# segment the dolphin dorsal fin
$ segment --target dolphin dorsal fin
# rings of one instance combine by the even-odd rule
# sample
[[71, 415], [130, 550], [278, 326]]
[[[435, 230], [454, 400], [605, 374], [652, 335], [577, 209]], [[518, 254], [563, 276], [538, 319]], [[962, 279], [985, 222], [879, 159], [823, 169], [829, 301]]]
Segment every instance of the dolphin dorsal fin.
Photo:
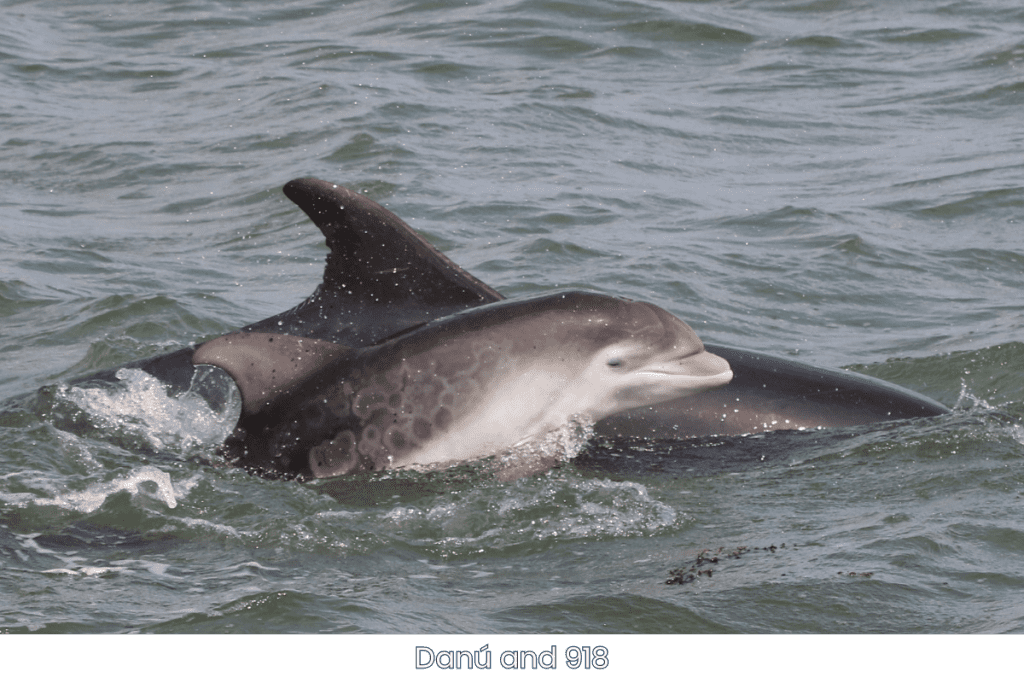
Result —
[[314, 178], [290, 180], [283, 192], [304, 211], [324, 234], [331, 254], [325, 274], [325, 284], [341, 286], [389, 304], [401, 303], [412, 297], [426, 304], [452, 305], [460, 303], [468, 307], [503, 299], [500, 294], [461, 268], [430, 244], [395, 214], [357, 192]]
[[236, 332], [209, 341], [199, 346], [193, 354], [192, 363], [213, 365], [226, 371], [236, 383], [242, 396], [243, 414], [257, 414], [283, 392], [310, 377], [315, 377], [329, 364], [354, 352], [351, 348], [330, 342], [282, 334], [241, 332]]
[[461, 268], [437, 250], [393, 213], [369, 199], [346, 188], [313, 178], [291, 180], [284, 188], [285, 194], [309, 216], [322, 232], [330, 249], [322, 283], [306, 301], [289, 311], [244, 328], [249, 331], [280, 332], [328, 340], [354, 347], [364, 347], [416, 325], [475, 306], [501, 300], [500, 294]]

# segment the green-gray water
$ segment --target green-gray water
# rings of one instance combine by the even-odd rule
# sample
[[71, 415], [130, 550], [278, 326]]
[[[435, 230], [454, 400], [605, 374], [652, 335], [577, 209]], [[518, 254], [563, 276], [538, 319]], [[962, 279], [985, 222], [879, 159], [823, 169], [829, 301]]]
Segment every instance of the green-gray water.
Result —
[[[551, 2], [197, 2], [6, 2], [0, 45], [0, 400], [50, 386], [0, 413], [0, 630], [12, 632], [1003, 632], [1024, 630], [1024, 427], [1024, 236], [1024, 11], [1013, 2]], [[578, 286], [655, 302], [687, 320], [704, 339], [850, 368], [902, 384], [957, 408], [949, 417], [857, 429], [618, 449], [596, 445], [553, 473], [500, 483], [474, 467], [439, 473], [368, 476], [326, 485], [269, 481], [211, 463], [219, 426], [134, 376], [132, 393], [113, 401], [67, 394], [64, 380], [211, 337], [284, 310], [308, 296], [320, 279], [325, 251], [320, 233], [279, 191], [286, 180], [308, 174], [347, 185], [390, 207], [465, 268], [510, 296]], [[703, 549], [721, 557], [711, 576], [671, 585], [672, 569], [689, 569]]]

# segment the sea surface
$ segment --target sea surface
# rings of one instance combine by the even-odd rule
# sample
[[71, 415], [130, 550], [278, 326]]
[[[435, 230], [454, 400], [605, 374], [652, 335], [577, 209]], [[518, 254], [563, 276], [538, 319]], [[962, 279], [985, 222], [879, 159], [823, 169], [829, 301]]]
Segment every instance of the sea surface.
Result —
[[[0, 633], [984, 633], [1024, 631], [1024, 8], [1011, 0], [708, 0], [463, 0], [103, 1], [3, 0], [0, 49]], [[554, 471], [506, 482], [476, 464], [439, 472], [394, 472], [316, 483], [265, 480], [225, 465], [215, 449], [232, 420], [132, 372], [115, 393], [69, 387], [69, 379], [217, 336], [292, 307], [320, 282], [326, 250], [322, 235], [279, 189], [302, 175], [344, 184], [389, 207], [456, 262], [509, 297], [580, 287], [655, 302], [689, 322], [703, 339], [854, 370], [904, 385], [953, 407], [949, 416], [855, 428], [630, 446], [590, 442]]]

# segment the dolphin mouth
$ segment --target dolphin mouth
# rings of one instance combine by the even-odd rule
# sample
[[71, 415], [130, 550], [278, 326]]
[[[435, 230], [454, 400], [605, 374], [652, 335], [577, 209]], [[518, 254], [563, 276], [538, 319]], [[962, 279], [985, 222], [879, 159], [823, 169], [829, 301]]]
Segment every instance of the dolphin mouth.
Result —
[[702, 351], [687, 356], [649, 366], [637, 372], [638, 375], [649, 375], [653, 377], [658, 377], [686, 379], [691, 386], [705, 388], [710, 388], [727, 384], [733, 379], [733, 372], [728, 362], [723, 358], [707, 351]]
[[712, 375], [702, 374], [693, 374], [682, 372], [665, 372], [654, 370], [647, 370], [636, 373], [639, 375], [648, 375], [652, 377], [673, 377], [688, 380], [689, 386], [704, 388], [711, 388], [728, 384], [733, 379], [734, 375], [731, 369], [726, 371]]

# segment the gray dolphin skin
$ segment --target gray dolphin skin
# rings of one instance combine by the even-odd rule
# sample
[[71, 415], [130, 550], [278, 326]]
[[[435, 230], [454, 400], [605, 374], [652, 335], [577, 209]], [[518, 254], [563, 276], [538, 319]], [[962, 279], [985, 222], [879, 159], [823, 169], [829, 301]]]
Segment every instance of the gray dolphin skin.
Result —
[[659, 439], [677, 439], [708, 436], [736, 436], [774, 431], [843, 428], [872, 423], [942, 415], [950, 412], [948, 408], [935, 400], [897, 385], [853, 372], [821, 368], [778, 356], [714, 344], [704, 344], [707, 350], [727, 360], [735, 376], [728, 385], [712, 389], [684, 400], [674, 400], [617, 414], [597, 423], [598, 434], [614, 437], [641, 437]]
[[[197, 364], [216, 364], [234, 377], [243, 395], [243, 413], [238, 429], [225, 445], [241, 464], [261, 473], [319, 477], [441, 457], [444, 447], [461, 454], [456, 438], [461, 432], [481, 434], [484, 416], [500, 425], [515, 408], [511, 399], [500, 403], [501, 408], [460, 413], [458, 429], [435, 409], [429, 420], [413, 408], [415, 394], [389, 393], [391, 419], [403, 427], [382, 429], [362, 399], [352, 403], [353, 396], [369, 396], [371, 367], [378, 378], [393, 376], [414, 348], [428, 368], [428, 347], [437, 351], [465, 335], [467, 341], [480, 333], [465, 332], [485, 321], [516, 339], [540, 318], [545, 305], [569, 315], [574, 301], [630, 309], [632, 302], [571, 291], [524, 301], [510, 301], [442, 255], [393, 213], [353, 191], [318, 179], [308, 178], [290, 181], [283, 190], [321, 230], [330, 249], [322, 282], [310, 297], [292, 309], [200, 346], [130, 363], [167, 383], [173, 393], [188, 390]], [[733, 379], [727, 384], [713, 383], [697, 394], [660, 395], [630, 406], [612, 391], [606, 407], [586, 406], [600, 436], [669, 439], [795, 429], [845, 427], [874, 422], [941, 415], [950, 411], [938, 402], [897, 385], [850, 372], [818, 368], [781, 357], [708, 343], [705, 350], [729, 363]], [[555, 411], [537, 417], [536, 430], [518, 425], [523, 439], [564, 416]], [[484, 443], [482, 447], [506, 448], [517, 438], [508, 435]], [[495, 369], [491, 380], [510, 392], [514, 381]], [[115, 379], [116, 368], [70, 382]], [[514, 346], [509, 362], [518, 367], [531, 355]], [[336, 407], [326, 411], [304, 397], [316, 394]], [[600, 358], [600, 348], [588, 347], [579, 358]], [[648, 304], [634, 304], [657, 315], [673, 316]], [[302, 419], [314, 413], [309, 430], [304, 432]], [[365, 452], [350, 445], [367, 441]]]
[[726, 361], [706, 351], [691, 327], [654, 305], [572, 290], [533, 298], [498, 302], [436, 320], [380, 344], [357, 349], [324, 341], [270, 333], [243, 332], [214, 339], [195, 350], [192, 363], [214, 365], [227, 371], [239, 386], [244, 407], [236, 430], [225, 446], [230, 461], [262, 474], [304, 478], [337, 476], [354, 472], [463, 461], [503, 452], [536, 439], [575, 419], [593, 422], [618, 412], [683, 397], [727, 383], [733, 376]]

